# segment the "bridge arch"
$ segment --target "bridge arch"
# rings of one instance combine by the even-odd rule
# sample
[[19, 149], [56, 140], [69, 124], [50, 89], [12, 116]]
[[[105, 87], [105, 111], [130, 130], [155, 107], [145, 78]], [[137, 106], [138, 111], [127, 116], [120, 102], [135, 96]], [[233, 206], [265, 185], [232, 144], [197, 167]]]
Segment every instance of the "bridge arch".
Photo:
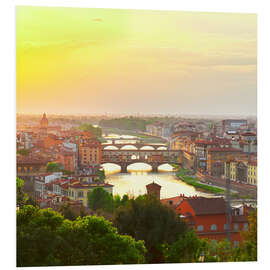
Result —
[[137, 150], [139, 149], [135, 146], [131, 144], [129, 145], [125, 145], [120, 148], [120, 150]]
[[142, 150], [154, 150], [156, 149], [152, 146], [146, 145], [147, 146], [143, 146], [139, 149]]
[[113, 145], [109, 145], [111, 146], [106, 146], [102, 149], [105, 150], [119, 150], [119, 148]]
[[128, 165], [127, 167], [127, 171], [131, 170], [132, 171], [150, 171], [152, 170], [152, 166], [144, 162], [136, 162], [135, 160], [135, 162]]
[[167, 150], [167, 147], [163, 146], [161, 146], [156, 149], [158, 150]]
[[113, 163], [108, 163], [110, 162], [101, 164], [101, 165], [104, 170], [106, 175], [107, 174], [121, 172], [121, 166], [119, 164]]
[[163, 163], [165, 164], [160, 164], [157, 168], [158, 171], [170, 172], [173, 171], [173, 166], [172, 166], [168, 163]]

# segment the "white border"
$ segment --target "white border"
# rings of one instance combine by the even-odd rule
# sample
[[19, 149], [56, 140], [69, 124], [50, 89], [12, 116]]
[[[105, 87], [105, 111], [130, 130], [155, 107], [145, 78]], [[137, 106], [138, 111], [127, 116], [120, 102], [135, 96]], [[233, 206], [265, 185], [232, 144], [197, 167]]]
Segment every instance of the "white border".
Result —
[[[1, 203], [1, 255], [1, 266], [5, 268], [15, 268], [15, 180], [15, 106], [15, 25], [15, 5], [52, 6], [107, 8], [136, 9], [169, 10], [223, 12], [252, 13], [258, 13], [258, 111], [259, 163], [259, 256], [259, 262], [255, 263], [210, 264], [166, 265], [114, 266], [91, 266], [91, 269], [129, 269], [139, 269], [153, 267], [161, 269], [166, 268], [178, 269], [180, 267], [186, 267], [196, 269], [199, 267], [203, 269], [216, 268], [237, 268], [242, 267], [249, 269], [256, 267], [266, 266], [268, 259], [269, 235], [267, 229], [270, 228], [268, 214], [269, 191], [268, 166], [269, 138], [269, 122], [268, 118], [269, 98], [268, 90], [270, 89], [269, 84], [269, 50], [270, 46], [269, 35], [269, 10], [266, 5], [267, 1], [233, 0], [219, 1], [215, 0], [161, 1], [150, 0], [146, 1], [108, 0], [45, 0], [28, 0], [8, 1], [1, 1], [1, 58], [1, 113], [1, 155]], [[75, 267], [69, 267], [70, 270]]]

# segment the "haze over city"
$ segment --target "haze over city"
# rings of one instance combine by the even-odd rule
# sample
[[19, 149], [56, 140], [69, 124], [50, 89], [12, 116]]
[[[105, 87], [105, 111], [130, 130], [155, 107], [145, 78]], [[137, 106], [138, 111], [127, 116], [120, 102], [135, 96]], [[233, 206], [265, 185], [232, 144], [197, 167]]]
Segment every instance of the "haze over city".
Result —
[[29, 7], [17, 7], [17, 113], [40, 113], [44, 112], [62, 114], [102, 114], [107, 113], [118, 114], [125, 113], [157, 114], [229, 115], [257, 115], [257, 16], [253, 14], [207, 13], [194, 12], [97, 9]]

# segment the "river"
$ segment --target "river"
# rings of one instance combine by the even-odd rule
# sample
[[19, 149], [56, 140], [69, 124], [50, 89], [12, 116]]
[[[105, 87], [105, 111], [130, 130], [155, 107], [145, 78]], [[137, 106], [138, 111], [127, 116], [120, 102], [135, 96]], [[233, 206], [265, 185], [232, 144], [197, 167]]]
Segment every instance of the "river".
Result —
[[161, 199], [164, 198], [174, 197], [184, 193], [187, 196], [195, 196], [193, 195], [208, 197], [213, 197], [214, 195], [198, 191], [193, 187], [181, 181], [177, 178], [173, 169], [169, 164], [165, 164], [161, 166], [158, 173], [151, 173], [151, 166], [141, 163], [133, 164], [128, 167], [128, 173], [119, 173], [120, 169], [117, 165], [108, 163], [104, 164], [104, 168], [106, 176], [106, 182], [114, 185], [113, 192], [114, 195], [118, 194], [122, 197], [125, 193], [131, 196], [137, 196], [142, 195], [146, 193], [146, 185], [153, 182], [153, 181], [161, 186]]
[[[161, 198], [167, 198], [177, 196], [181, 194], [188, 196], [194, 196], [194, 195], [207, 197], [211, 197], [215, 196], [212, 194], [201, 192], [197, 190], [193, 187], [183, 182], [177, 178], [173, 169], [169, 164], [165, 164], [159, 167], [159, 171], [156, 173], [151, 173], [151, 166], [147, 164], [143, 163], [137, 163], [130, 165], [127, 169], [128, 173], [120, 173], [120, 167], [115, 164], [108, 163], [103, 165], [105, 172], [106, 178], [106, 182], [114, 185], [113, 192], [114, 195], [119, 194], [117, 195], [123, 196], [124, 194], [128, 194], [135, 197], [146, 193], [146, 185], [153, 182], [153, 181], [161, 186]], [[111, 143], [110, 139], [114, 139], [119, 148], [123, 143], [127, 143], [131, 144], [124, 147], [126, 149], [137, 149], [133, 145], [139, 137], [127, 135], [110, 134], [104, 137], [107, 141], [107, 143]], [[152, 146], [145, 146], [145, 149], [152, 149]], [[113, 148], [116, 146], [108, 146]]]

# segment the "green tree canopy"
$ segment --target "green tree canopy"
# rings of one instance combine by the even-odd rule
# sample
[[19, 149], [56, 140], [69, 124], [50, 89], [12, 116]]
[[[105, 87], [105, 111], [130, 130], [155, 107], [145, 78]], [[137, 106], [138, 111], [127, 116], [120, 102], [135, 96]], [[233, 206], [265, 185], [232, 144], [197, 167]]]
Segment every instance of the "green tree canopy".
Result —
[[208, 250], [208, 245], [204, 240], [200, 240], [197, 236], [193, 231], [188, 231], [184, 234], [180, 235], [180, 237], [174, 242], [170, 245], [166, 244], [165, 243], [163, 251], [164, 253], [165, 261], [169, 263], [187, 263], [192, 262], [199, 261], [201, 255], [206, 253], [207, 248]]
[[246, 261], [257, 261], [257, 208], [255, 211], [250, 213], [249, 216], [249, 226], [248, 231], [244, 232], [243, 233], [242, 235], [244, 239], [243, 243], [240, 247], [241, 251], [241, 260]]
[[130, 199], [124, 206], [117, 208], [114, 218], [114, 222], [120, 233], [129, 235], [133, 237], [137, 240], [144, 240], [147, 251], [147, 263], [155, 263], [164, 262], [164, 257], [161, 250], [162, 250], [161, 246], [166, 243], [170, 244], [177, 240], [179, 236], [186, 232], [186, 224], [176, 215], [174, 211], [170, 209], [166, 206], [161, 204], [160, 201], [153, 197], [149, 197], [144, 195], [145, 196], [140, 196], [135, 199]]
[[102, 137], [102, 129], [99, 127], [95, 127], [90, 124], [86, 123], [85, 123], [81, 125], [80, 125], [79, 129], [83, 131], [87, 131], [92, 133], [95, 137]]
[[53, 162], [49, 162], [47, 165], [47, 169], [46, 167], [47, 172], [57, 172], [61, 171], [61, 169], [59, 165], [59, 164]]
[[129, 264], [144, 263], [144, 258], [145, 248], [142, 241], [135, 241], [132, 237], [119, 235], [115, 227], [108, 221], [101, 217], [92, 216], [78, 217], [75, 221], [65, 220], [62, 215], [50, 209], [42, 210], [36, 207], [30, 206], [25, 206], [17, 212], [17, 266], [21, 267], [36, 266], [55, 266], [105, 264]]
[[104, 170], [98, 170], [97, 173], [99, 178], [98, 181], [100, 182], [104, 182], [105, 178], [106, 178]]
[[17, 154], [24, 155], [25, 156], [29, 154], [30, 152], [30, 150], [28, 149], [24, 149], [26, 148], [17, 150]]
[[106, 127], [113, 128], [117, 128], [125, 130], [135, 130], [144, 131], [146, 130], [146, 126], [148, 123], [147, 121], [141, 118], [134, 117], [130, 116], [130, 117], [117, 118], [113, 119], [102, 119], [99, 123], [101, 126]]
[[91, 209], [95, 211], [99, 209], [101, 209], [107, 212], [111, 212], [113, 211], [113, 207], [114, 201], [113, 203], [113, 198], [112, 194], [111, 194], [101, 187], [97, 187], [92, 190], [88, 196], [88, 207]]
[[24, 180], [20, 179], [21, 178], [16, 177], [16, 205], [19, 207], [21, 207], [26, 203], [28, 199], [28, 195], [23, 192], [23, 190]]

